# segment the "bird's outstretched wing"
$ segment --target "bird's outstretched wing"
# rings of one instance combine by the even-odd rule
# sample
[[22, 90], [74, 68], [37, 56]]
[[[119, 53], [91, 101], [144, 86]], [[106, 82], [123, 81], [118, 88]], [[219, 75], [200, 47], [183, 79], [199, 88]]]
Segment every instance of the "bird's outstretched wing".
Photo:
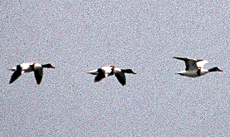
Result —
[[37, 84], [40, 84], [43, 76], [43, 69], [41, 68], [39, 69], [35, 69], [34, 72], [35, 77]]
[[115, 75], [120, 83], [124, 86], [126, 83], [126, 78], [124, 73], [122, 72], [118, 73], [115, 74]]
[[99, 68], [97, 72], [97, 74], [95, 78], [94, 82], [98, 82], [102, 80], [104, 77], [105, 79], [105, 75], [103, 70]]
[[174, 58], [185, 61], [186, 68], [185, 69], [186, 71], [191, 70], [198, 70], [197, 62], [202, 61], [204, 60], [199, 60], [187, 58], [178, 57], [174, 57]]
[[19, 78], [19, 76], [20, 76], [25, 72], [21, 70], [23, 69], [19, 66], [21, 65], [17, 65], [17, 67], [14, 73], [12, 74], [9, 84], [13, 83], [15, 80]]

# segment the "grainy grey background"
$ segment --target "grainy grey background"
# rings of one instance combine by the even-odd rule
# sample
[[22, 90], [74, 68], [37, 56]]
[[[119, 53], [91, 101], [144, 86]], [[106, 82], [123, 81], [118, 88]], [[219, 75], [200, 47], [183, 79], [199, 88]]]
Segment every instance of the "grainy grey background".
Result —
[[[1, 45], [0, 86], [0, 136], [230, 136], [230, 87], [229, 83], [230, 53], [229, 41], [230, 4], [228, 0], [216, 1], [183, 1], [179, 0], [170, 2], [165, 0], [153, 1], [140, 1], [136, 0], [118, 1], [69, 1], [63, 0], [57, 1], [51, 0], [31, 1], [19, 0], [0, 1], [1, 29], [0, 41]], [[204, 67], [209, 68], [218, 66], [225, 71], [222, 73], [213, 73], [194, 79], [180, 76], [175, 73], [184, 69], [184, 62], [171, 58], [175, 56], [183, 56], [201, 59], [206, 59], [210, 62]], [[8, 85], [12, 72], [7, 69], [24, 62], [52, 63], [57, 69], [44, 69], [44, 76], [41, 85], [36, 85], [33, 73], [25, 74], [12, 84]], [[122, 87], [115, 77], [109, 77], [98, 83], [93, 83], [94, 76], [85, 73], [88, 71], [105, 65], [115, 65], [122, 68], [131, 68], [138, 74], [134, 75], [127, 75], [127, 85]]]

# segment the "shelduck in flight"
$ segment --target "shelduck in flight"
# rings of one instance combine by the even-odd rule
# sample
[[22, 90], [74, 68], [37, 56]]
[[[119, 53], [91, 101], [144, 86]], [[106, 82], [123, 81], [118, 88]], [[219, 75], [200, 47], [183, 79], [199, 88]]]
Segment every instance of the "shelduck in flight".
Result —
[[25, 72], [26, 73], [34, 71], [34, 73], [37, 84], [40, 84], [43, 76], [43, 68], [54, 68], [52, 69], [56, 68], [54, 67], [50, 64], [46, 64], [42, 65], [38, 63], [23, 63], [19, 65], [17, 65], [17, 66], [10, 69], [10, 70], [14, 71], [14, 72], [11, 77], [9, 84], [13, 83], [15, 80]]
[[218, 71], [221, 72], [224, 71], [218, 68], [219, 67], [214, 67], [210, 69], [205, 69], [203, 68], [204, 64], [208, 63], [208, 61], [206, 60], [200, 60], [187, 58], [177, 57], [173, 57], [173, 58], [185, 61], [186, 68], [185, 71], [178, 72], [178, 74], [182, 75], [183, 76], [192, 77], [196, 77], [206, 74], [210, 72], [214, 72]]
[[115, 75], [120, 83], [124, 86], [126, 84], [126, 80], [124, 72], [125, 73], [137, 74], [130, 69], [121, 69], [115, 66], [107, 66], [105, 67], [99, 68], [95, 70], [90, 71], [87, 73], [94, 75], [96, 75], [94, 82], [98, 82], [102, 80], [104, 78], [115, 74]]

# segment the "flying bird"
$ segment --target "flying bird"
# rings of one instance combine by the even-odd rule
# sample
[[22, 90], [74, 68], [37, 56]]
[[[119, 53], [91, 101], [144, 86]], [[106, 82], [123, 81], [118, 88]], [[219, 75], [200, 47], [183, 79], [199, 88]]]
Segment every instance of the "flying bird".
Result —
[[197, 77], [201, 76], [210, 72], [214, 72], [218, 71], [221, 72], [224, 71], [218, 68], [219, 67], [214, 67], [209, 69], [205, 69], [203, 68], [204, 64], [208, 63], [208, 61], [206, 60], [200, 60], [188, 58], [178, 57], [173, 57], [173, 58], [185, 61], [186, 68], [185, 71], [178, 72], [178, 74], [183, 75], [181, 76], [193, 77]]
[[43, 76], [43, 68], [54, 68], [52, 69], [56, 68], [54, 67], [50, 64], [46, 64], [42, 65], [38, 63], [23, 63], [19, 65], [17, 65], [17, 66], [10, 69], [8, 70], [14, 71], [14, 72], [11, 77], [9, 84], [13, 83], [15, 80], [19, 78], [19, 76], [21, 76], [24, 72], [27, 73], [32, 72], [33, 70], [37, 84], [40, 84]]
[[104, 78], [110, 76], [115, 75], [119, 82], [124, 86], [126, 84], [126, 80], [125, 73], [135, 74], [137, 74], [130, 69], [121, 69], [115, 66], [107, 66], [105, 67], [99, 68], [95, 70], [89, 71], [88, 74], [96, 75], [94, 82], [98, 82], [100, 81]]

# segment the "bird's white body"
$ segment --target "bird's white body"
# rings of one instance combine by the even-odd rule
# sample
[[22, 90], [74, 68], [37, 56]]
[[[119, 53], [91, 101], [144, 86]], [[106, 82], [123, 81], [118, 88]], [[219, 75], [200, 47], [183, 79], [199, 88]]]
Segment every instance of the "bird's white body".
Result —
[[[103, 71], [105, 75], [105, 77], [109, 76], [113, 74], [116, 74], [121, 72], [121, 69], [117, 67], [109, 66], [104, 66], [106, 67], [102, 67], [101, 70], [103, 70]], [[98, 73], [98, 69], [94, 69], [96, 70], [89, 71], [88, 73], [95, 75], [99, 74]]]
[[[20, 64], [22, 75], [25, 71], [25, 73], [32, 72], [33, 71], [31, 65], [33, 65], [33, 62], [29, 63], [24, 63]], [[17, 67], [14, 67], [9, 70], [16, 71], [17, 69]]]
[[177, 73], [183, 76], [192, 77], [196, 77], [207, 74], [208, 72], [208, 70], [206, 69], [201, 69], [200, 72], [199, 76], [198, 73], [199, 70], [195, 70], [185, 71], [181, 71]]

